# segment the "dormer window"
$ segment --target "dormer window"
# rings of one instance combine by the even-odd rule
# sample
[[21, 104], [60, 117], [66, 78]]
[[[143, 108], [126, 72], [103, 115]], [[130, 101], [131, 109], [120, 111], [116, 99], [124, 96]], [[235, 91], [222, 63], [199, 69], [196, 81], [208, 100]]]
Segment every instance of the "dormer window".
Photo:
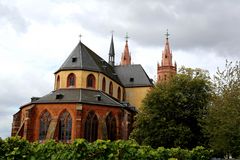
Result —
[[56, 99], [61, 99], [65, 96], [63, 94], [59, 93], [60, 94], [56, 94]]
[[74, 56], [72, 59], [72, 62], [76, 62], [77, 60], [76, 56], [75, 58]]

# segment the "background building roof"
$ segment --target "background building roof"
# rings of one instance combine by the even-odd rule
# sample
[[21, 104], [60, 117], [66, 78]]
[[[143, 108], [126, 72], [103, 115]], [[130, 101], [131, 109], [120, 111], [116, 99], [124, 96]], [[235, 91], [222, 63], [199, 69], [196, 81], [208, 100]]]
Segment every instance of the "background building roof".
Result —
[[150, 79], [144, 70], [141, 65], [137, 64], [139, 65], [122, 65], [116, 66], [114, 67], [116, 74], [117, 72], [118, 77], [123, 85], [125, 86], [123, 87], [138, 87], [149, 86], [153, 86], [152, 80]]

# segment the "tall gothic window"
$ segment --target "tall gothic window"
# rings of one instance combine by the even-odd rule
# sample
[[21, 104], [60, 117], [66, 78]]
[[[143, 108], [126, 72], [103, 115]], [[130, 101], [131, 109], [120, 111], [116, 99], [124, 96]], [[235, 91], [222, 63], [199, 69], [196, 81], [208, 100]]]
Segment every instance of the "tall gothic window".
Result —
[[76, 79], [75, 81], [76, 77], [75, 79], [75, 74], [72, 73], [68, 75], [67, 82], [67, 87], [75, 87], [75, 83]]
[[39, 136], [39, 140], [43, 140], [47, 138], [46, 137], [48, 131], [49, 125], [51, 121], [51, 116], [49, 112], [48, 111], [44, 111], [40, 117], [40, 123]]
[[60, 76], [58, 74], [57, 79], [56, 89], [59, 89], [60, 85]]
[[89, 74], [91, 75], [88, 75], [87, 80], [87, 88], [90, 87], [91, 88], [95, 88], [95, 76], [93, 74]]
[[59, 122], [58, 121], [59, 127], [58, 140], [63, 141], [67, 141], [71, 140], [72, 123], [72, 119], [70, 113], [66, 111], [64, 112], [60, 115]]
[[106, 83], [105, 76], [102, 81], [102, 91], [104, 91], [105, 93], [106, 87]]
[[113, 86], [112, 82], [110, 82], [109, 87], [109, 93], [112, 97], [113, 93]]
[[120, 99], [121, 101], [121, 89], [122, 88], [118, 87], [118, 97], [117, 95], [119, 101]]
[[98, 136], [98, 119], [96, 115], [92, 110], [88, 115], [85, 122], [85, 127], [84, 138], [90, 142], [92, 142], [96, 140], [97, 140]]
[[116, 140], [116, 119], [112, 114], [111, 112], [110, 112], [107, 117], [106, 120], [107, 131], [107, 135], [109, 140]]

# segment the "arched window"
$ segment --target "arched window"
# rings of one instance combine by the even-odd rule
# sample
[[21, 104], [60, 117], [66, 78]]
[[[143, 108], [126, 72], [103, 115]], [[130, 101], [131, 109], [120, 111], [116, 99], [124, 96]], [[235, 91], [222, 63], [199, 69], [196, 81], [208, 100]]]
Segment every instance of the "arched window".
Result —
[[89, 74], [91, 75], [88, 75], [87, 80], [87, 88], [90, 87], [91, 88], [95, 88], [95, 76], [93, 74]]
[[63, 112], [60, 116], [58, 124], [59, 131], [58, 134], [58, 140], [62, 141], [66, 141], [71, 140], [72, 123], [72, 119], [70, 113], [66, 111], [64, 112]]
[[112, 97], [113, 93], [113, 86], [112, 82], [110, 82], [109, 87], [109, 93]]
[[67, 82], [67, 87], [75, 87], [75, 83], [76, 79], [75, 74], [72, 73], [68, 75]]
[[118, 97], [117, 95], [119, 101], [120, 99], [121, 101], [121, 89], [122, 88], [118, 87]]
[[56, 89], [59, 89], [60, 85], [60, 76], [58, 74], [57, 79], [57, 83], [56, 81], [57, 85], [56, 83]]
[[90, 142], [92, 142], [96, 140], [97, 140], [98, 136], [98, 119], [96, 115], [92, 110], [88, 115], [85, 122], [85, 129], [84, 138]]
[[47, 138], [46, 137], [48, 131], [49, 125], [51, 121], [51, 116], [49, 112], [48, 111], [44, 111], [40, 117], [40, 123], [39, 136], [39, 140], [43, 140]]
[[110, 112], [107, 117], [106, 120], [107, 131], [107, 135], [109, 140], [116, 140], [116, 119], [112, 114], [111, 112]]
[[123, 101], [127, 100], [126, 99], [126, 92], [124, 88], [123, 90]]
[[106, 87], [106, 83], [105, 76], [102, 81], [102, 91], [104, 91], [105, 93]]

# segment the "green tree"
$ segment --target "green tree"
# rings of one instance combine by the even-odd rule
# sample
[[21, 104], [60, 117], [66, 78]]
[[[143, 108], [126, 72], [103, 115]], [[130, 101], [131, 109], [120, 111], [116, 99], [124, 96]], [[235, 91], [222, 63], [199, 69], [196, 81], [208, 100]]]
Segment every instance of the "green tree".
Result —
[[165, 83], [160, 83], [155, 86], [147, 95], [143, 101], [143, 104], [139, 112], [136, 117], [135, 128], [131, 134], [131, 138], [135, 139], [138, 143], [146, 145], [150, 145], [155, 148], [160, 146], [169, 147], [175, 147], [192, 148], [198, 145], [202, 145], [204, 141], [203, 136], [199, 122], [200, 120], [206, 112], [206, 108], [209, 102], [211, 95], [211, 90], [209, 78], [207, 72], [200, 69], [180, 68], [180, 73], [175, 76], [169, 81]]
[[206, 133], [209, 137], [210, 142], [209, 143], [211, 148], [217, 152], [225, 155], [229, 155], [240, 156], [240, 62], [238, 61], [234, 64], [231, 62], [226, 61], [225, 69], [222, 71], [218, 70], [214, 78], [213, 85], [215, 93], [213, 97], [212, 105], [209, 107], [208, 114], [204, 121], [205, 123], [204, 128]]

